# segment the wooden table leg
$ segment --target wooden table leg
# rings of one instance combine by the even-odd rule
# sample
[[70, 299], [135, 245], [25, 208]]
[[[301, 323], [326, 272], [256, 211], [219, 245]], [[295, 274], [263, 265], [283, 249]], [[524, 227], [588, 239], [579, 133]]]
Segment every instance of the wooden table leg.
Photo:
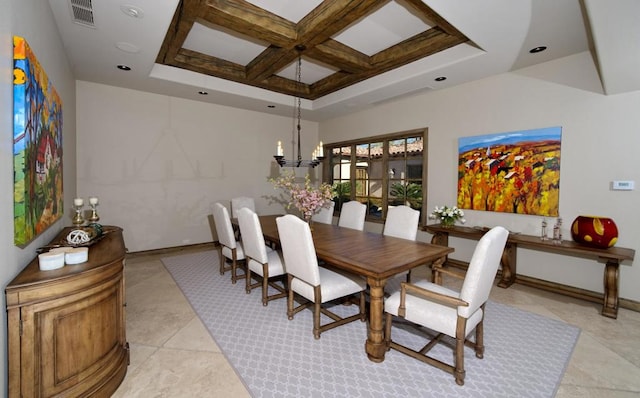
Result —
[[507, 288], [515, 282], [517, 266], [516, 261], [517, 256], [516, 251], [517, 245], [512, 243], [507, 242], [504, 249], [501, 259], [502, 269], [501, 278], [499, 282], [498, 281], [498, 286], [502, 288]]
[[608, 260], [605, 266], [604, 275], [604, 292], [602, 314], [604, 316], [616, 319], [618, 311], [618, 287], [619, 267], [619, 263], [611, 260]]
[[366, 278], [370, 289], [370, 310], [368, 326], [368, 333], [367, 340], [365, 344], [365, 350], [369, 359], [374, 362], [380, 362], [384, 361], [385, 355], [387, 348], [384, 342], [383, 320], [384, 300], [384, 286], [387, 280], [379, 280], [372, 278]]

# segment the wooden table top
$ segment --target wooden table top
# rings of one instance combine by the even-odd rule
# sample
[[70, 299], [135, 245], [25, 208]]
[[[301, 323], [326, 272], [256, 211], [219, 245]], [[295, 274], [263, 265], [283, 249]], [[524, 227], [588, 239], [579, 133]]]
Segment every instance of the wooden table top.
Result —
[[[633, 261], [635, 254], [635, 250], [616, 246], [605, 249], [591, 247], [567, 240], [563, 240], [560, 242], [555, 242], [551, 239], [543, 241], [539, 236], [528, 235], [517, 233], [510, 233], [507, 242], [521, 246], [549, 252], [554, 252], [562, 254], [570, 254], [578, 256], [594, 257], [606, 259], [614, 259], [618, 261], [628, 260]], [[438, 224], [431, 224], [422, 229], [433, 234], [437, 233], [441, 233], [456, 237], [466, 238], [479, 240], [490, 228], [455, 226], [445, 228]]]
[[[367, 232], [320, 223], [314, 223], [312, 234], [318, 258], [327, 263], [356, 274], [377, 279], [385, 279], [418, 266], [427, 264], [454, 251], [452, 248], [426, 243], [385, 236], [378, 233]], [[279, 243], [279, 238], [275, 219], [279, 215], [259, 216], [265, 239]]]

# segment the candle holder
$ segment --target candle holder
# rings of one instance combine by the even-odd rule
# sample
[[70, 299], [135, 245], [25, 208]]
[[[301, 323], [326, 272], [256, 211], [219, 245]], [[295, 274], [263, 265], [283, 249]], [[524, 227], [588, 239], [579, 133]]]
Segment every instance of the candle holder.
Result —
[[94, 223], [100, 220], [100, 218], [97, 212], [96, 208], [98, 205], [97, 201], [96, 203], [90, 203], [91, 210], [91, 214], [89, 218], [89, 221], [93, 223]]
[[75, 215], [72, 220], [72, 223], [76, 226], [81, 226], [84, 222], [85, 221], [82, 214], [83, 204], [74, 204]]

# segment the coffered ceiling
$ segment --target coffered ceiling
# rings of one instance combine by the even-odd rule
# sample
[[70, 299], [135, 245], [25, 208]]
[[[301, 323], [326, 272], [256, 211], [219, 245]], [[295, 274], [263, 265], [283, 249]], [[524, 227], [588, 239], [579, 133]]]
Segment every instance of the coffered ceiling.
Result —
[[[222, 1], [211, 0], [206, 2], [185, 0], [179, 4], [165, 38], [156, 62], [282, 93], [314, 100], [359, 82], [452, 47], [470, 40], [420, 0], [385, 1], [374, 0], [312, 1], [299, 1], [291, 3], [289, 8], [281, 8], [285, 2], [232, 0]], [[300, 55], [303, 59], [300, 76], [291, 75], [291, 68]], [[302, 79], [302, 70], [306, 80], [299, 83], [298, 78]]]
[[[209, 0], [48, 0], [75, 79], [281, 115], [290, 116], [297, 97], [302, 97], [303, 119], [324, 120], [405, 96], [439, 90], [475, 80], [590, 51], [602, 82], [602, 93], [611, 94], [640, 89], [640, 48], [634, 40], [640, 33], [632, 17], [640, 11], [637, 0], [619, 0], [614, 3], [594, 0]], [[299, 55], [301, 59], [300, 85], [295, 69]], [[544, 52], [530, 53], [531, 48], [546, 46]]]

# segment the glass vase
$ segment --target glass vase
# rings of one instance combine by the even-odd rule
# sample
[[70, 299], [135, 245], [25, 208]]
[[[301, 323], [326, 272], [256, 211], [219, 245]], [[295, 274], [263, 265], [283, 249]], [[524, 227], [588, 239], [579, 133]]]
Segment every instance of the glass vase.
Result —
[[304, 215], [304, 221], [308, 224], [311, 231], [313, 231], [313, 219], [311, 215], [307, 216], [308, 215]]
[[455, 219], [446, 218], [441, 220], [441, 227], [446, 228], [450, 228], [454, 226], [455, 224]]

